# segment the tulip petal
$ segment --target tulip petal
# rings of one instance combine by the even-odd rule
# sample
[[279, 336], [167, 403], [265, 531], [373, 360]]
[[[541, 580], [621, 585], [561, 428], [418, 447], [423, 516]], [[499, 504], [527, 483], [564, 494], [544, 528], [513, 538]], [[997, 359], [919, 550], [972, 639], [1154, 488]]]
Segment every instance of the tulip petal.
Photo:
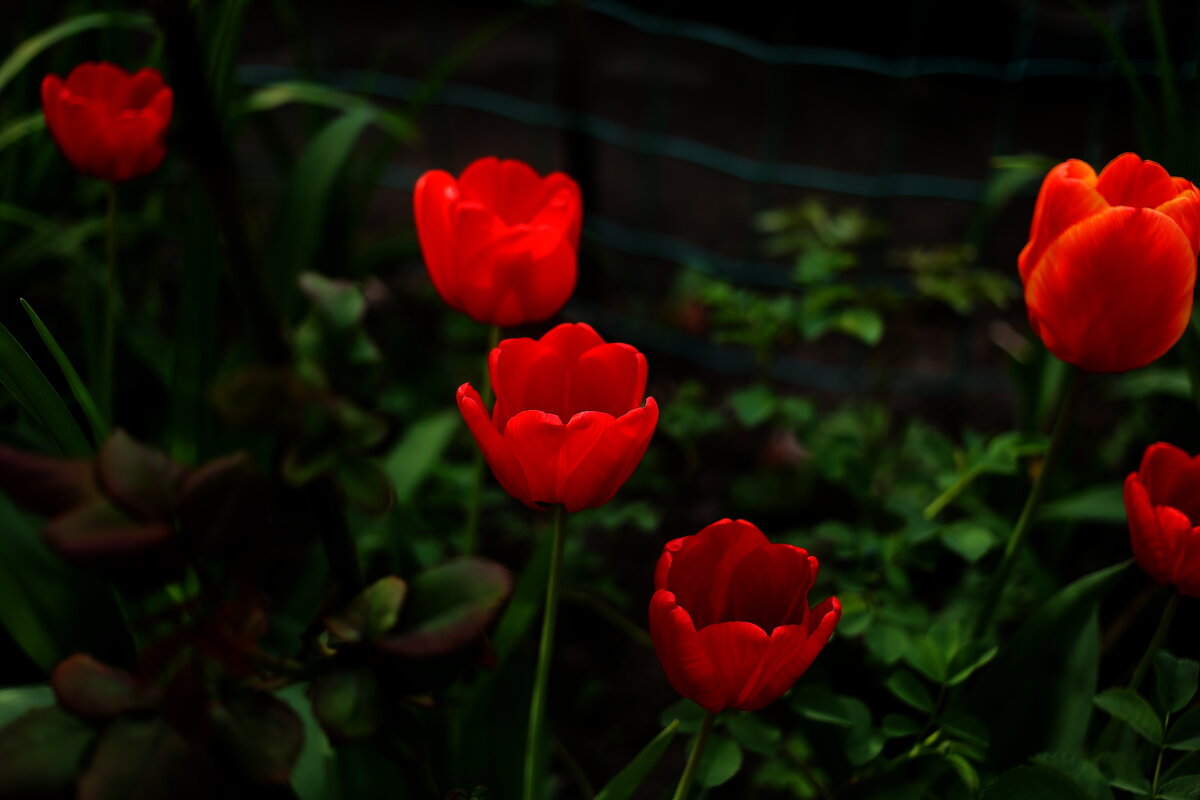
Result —
[[1184, 451], [1170, 444], [1159, 442], [1149, 446], [1144, 453], [1138, 473], [1139, 478], [1148, 493], [1150, 504], [1156, 506], [1171, 506], [1178, 509], [1190, 520], [1200, 523], [1200, 456], [1193, 458]]
[[585, 352], [605, 344], [605, 340], [589, 325], [585, 323], [564, 323], [555, 327], [541, 337], [540, 341], [546, 346], [559, 353], [566, 363], [572, 364], [579, 360]]
[[1182, 595], [1193, 597], [1200, 597], [1200, 527], [1193, 527], [1190, 531], [1181, 532], [1176, 559], [1173, 569], [1172, 581]]
[[1072, 159], [1053, 168], [1044, 179], [1034, 211], [1030, 239], [1018, 258], [1019, 271], [1022, 281], [1026, 281], [1048, 247], [1064, 232], [1075, 224], [1109, 207], [1109, 205], [1095, 189], [1096, 175], [1090, 166], [1083, 161]]
[[1074, 225], [1048, 248], [1024, 289], [1031, 323], [1048, 347], [1058, 358], [1092, 372], [1120, 372], [1146, 365], [1163, 354], [1180, 338], [1190, 316], [1196, 272], [1195, 256], [1185, 235], [1173, 221], [1153, 209], [1111, 208]]
[[130, 75], [119, 67], [109, 62], [86, 62], [76, 66], [67, 77], [66, 85], [73, 94], [106, 104], [113, 111], [129, 108], [130, 90]]
[[[166, 88], [161, 74], [155, 69], [143, 68], [132, 75], [129, 81], [128, 100], [127, 108], [138, 110], [150, 107], [162, 91]], [[169, 113], [166, 118], [169, 119]]]
[[[527, 503], [536, 507], [540, 503], [551, 504], [561, 502], [560, 474], [567, 431], [558, 416], [536, 410], [525, 410], [513, 416], [507, 423], [503, 437], [520, 466], [527, 482]], [[582, 435], [587, 435], [587, 428], [576, 428]]]
[[454, 246], [453, 208], [459, 197], [457, 184], [452, 176], [442, 170], [433, 170], [423, 174], [414, 188], [413, 204], [418, 236], [427, 269], [435, 288], [446, 303], [455, 308], [459, 308], [456, 287], [456, 272]]
[[457, 403], [463, 418], [480, 448], [492, 472], [505, 491], [528, 505], [538, 508], [532, 499], [524, 472], [508, 444], [492, 424], [479, 393], [468, 384], [464, 384], [457, 390]]
[[698, 629], [698, 638], [715, 673], [721, 691], [722, 707], [742, 708], [743, 695], [747, 688], [751, 688], [768, 651], [770, 637], [759, 626], [743, 621], [732, 621], [713, 624]]
[[766, 652], [763, 656], [757, 673], [748, 681], [736, 703], [736, 707], [749, 711], [760, 709], [786, 693], [807, 670], [828, 641], [841, 617], [841, 605], [835, 596], [827, 599], [809, 612], [810, 625], [785, 625], [777, 627], [771, 634]]
[[721, 618], [751, 621], [770, 633], [778, 626], [805, 625], [808, 609], [808, 594], [815, 579], [816, 561], [803, 549], [782, 543], [770, 543], [762, 546], [746, 554], [733, 571], [726, 608]]
[[590, 410], [604, 411], [617, 417], [641, 405], [644, 397], [647, 374], [646, 358], [635, 348], [625, 343], [611, 343], [595, 347], [582, 354], [571, 371], [570, 397], [567, 405], [575, 411]]
[[692, 700], [711, 712], [719, 712], [724, 706], [724, 696], [721, 683], [713, 664], [701, 642], [692, 620], [687, 611], [677, 605], [673, 593], [659, 589], [652, 596], [649, 613], [650, 634], [656, 651], [669, 683], [679, 694]]
[[549, 224], [566, 231], [567, 238], [573, 249], [578, 249], [582, 217], [582, 198], [579, 186], [573, 179], [561, 172], [555, 172], [545, 177], [542, 182], [541, 192], [544, 198], [540, 209], [531, 220], [532, 225]]
[[509, 418], [521, 410], [534, 409], [557, 415], [561, 419], [570, 419], [574, 412], [567, 401], [570, 372], [568, 365], [558, 351], [537, 340], [526, 338], [504, 340], [489, 354], [489, 370], [497, 401], [493, 418], [498, 429], [502, 431]]
[[1112, 160], [1101, 172], [1096, 183], [1096, 190], [1113, 206], [1128, 206], [1136, 208], [1155, 208], [1174, 198], [1178, 193], [1175, 183], [1165, 169], [1156, 162], [1143, 160], [1134, 153], [1125, 153]]
[[517, 160], [500, 160], [494, 157], [487, 157], [474, 162], [464, 170], [460, 182], [464, 200], [481, 203], [491, 209], [508, 225], [528, 223], [544, 202], [541, 191], [542, 179], [529, 165]]
[[1157, 210], [1175, 221], [1187, 237], [1191, 245], [1194, 254], [1200, 253], [1200, 191], [1192, 189], [1182, 193], [1172, 200], [1159, 206]]
[[721, 621], [727, 604], [734, 571], [743, 558], [754, 550], [770, 542], [756, 526], [746, 521], [725, 519], [709, 525], [696, 534], [676, 541], [680, 543], [674, 552], [665, 587], [673, 592], [679, 604], [688, 611], [698, 628]]
[[588, 439], [573, 433], [564, 452], [562, 501], [571, 512], [601, 505], [608, 502], [628, 479], [639, 464], [647, 448], [657, 421], [658, 411], [654, 398], [647, 398], [646, 407], [633, 410], [615, 419], [603, 412], [583, 412], [574, 416], [568, 428], [572, 429], [582, 420], [596, 418], [605, 421]]

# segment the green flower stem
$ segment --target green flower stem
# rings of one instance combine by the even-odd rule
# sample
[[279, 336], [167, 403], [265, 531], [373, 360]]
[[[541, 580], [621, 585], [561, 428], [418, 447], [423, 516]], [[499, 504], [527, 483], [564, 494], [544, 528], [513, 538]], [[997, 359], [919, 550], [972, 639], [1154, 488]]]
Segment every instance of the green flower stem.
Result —
[[107, 223], [104, 326], [102, 335], [99, 373], [96, 377], [97, 398], [101, 415], [111, 424], [113, 420], [113, 397], [115, 358], [116, 319], [118, 314], [119, 296], [116, 267], [117, 205], [117, 192], [115, 183], [107, 183]]
[[527, 742], [525, 757], [523, 800], [535, 800], [541, 794], [538, 790], [542, 776], [538, 772], [539, 761], [538, 754], [544, 734], [546, 719], [546, 701], [549, 675], [552, 657], [563, 555], [566, 512], [564, 505], [557, 505], [554, 512], [553, 540], [538, 658], [530, 707]]
[[[1139, 688], [1165, 639], [1180, 601], [1180, 593], [1173, 588], [1158, 624], [1149, 644], [1133, 673], [1128, 687], [1135, 690]], [[1096, 753], [1105, 752], [1110, 748], [1119, 730], [1119, 721], [1113, 716], [1106, 725], [1097, 741]]]
[[[472, 467], [472, 487], [467, 502], [463, 544], [462, 548], [465, 555], [474, 553], [477, 547], [479, 518], [483, 488], [485, 460], [481, 449], [477, 446]], [[484, 359], [480, 393], [486, 411], [494, 398], [490, 378], [489, 360], [491, 351], [498, 345], [501, 331], [499, 325], [492, 325], [489, 334], [489, 345]]]
[[1040, 469], [1030, 491], [1025, 504], [1007, 544], [1005, 551], [975, 625], [974, 634], [976, 638], [985, 636], [991, 626], [1001, 594], [1008, 583], [1017, 558], [1034, 524], [1049, 476], [1057, 461], [1083, 392], [1085, 372], [1075, 370], [1058, 414], [1048, 447]]
[[672, 800], [686, 800], [697, 771], [709, 735], [714, 725], [717, 714], [710, 711], [706, 716], [698, 732], [687, 762]]

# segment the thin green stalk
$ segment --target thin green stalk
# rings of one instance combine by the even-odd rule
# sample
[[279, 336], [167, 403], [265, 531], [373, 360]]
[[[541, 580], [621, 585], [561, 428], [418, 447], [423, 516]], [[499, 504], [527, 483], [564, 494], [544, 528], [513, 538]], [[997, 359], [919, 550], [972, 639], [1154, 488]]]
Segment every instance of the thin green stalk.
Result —
[[713, 727], [717, 714], [710, 711], [706, 716], [697, 734], [694, 744], [672, 800], [686, 800], [697, 771], [709, 735]]
[[[1158, 793], [1162, 771], [1163, 756], [1165, 751], [1165, 745], [1159, 744], [1156, 762], [1150, 794], [1150, 798], [1159, 798]], [[1164, 730], [1169, 729], [1171, 714], [1168, 712], [1165, 716], [1163, 724]]]
[[[1179, 604], [1180, 594], [1177, 590], [1172, 590], [1153, 635], [1127, 686], [1135, 690], [1139, 688], [1165, 639]], [[1119, 727], [1118, 720], [1113, 716], [1106, 725], [1097, 741], [1095, 752], [1100, 753], [1108, 750], [1117, 734]]]
[[539, 761], [538, 756], [545, 729], [547, 692], [554, 640], [564, 544], [566, 513], [565, 506], [557, 505], [554, 513], [553, 540], [537, 666], [531, 700], [526, 751], [525, 755], [523, 800], [536, 800], [542, 776], [538, 772]]
[[[479, 518], [483, 488], [485, 460], [481, 449], [476, 448], [472, 469], [472, 486], [467, 501], [463, 546], [463, 553], [468, 554], [474, 553], [477, 547]], [[493, 394], [490, 377], [489, 361], [491, 351], [498, 345], [501, 331], [499, 325], [492, 325], [489, 334], [489, 345], [484, 360], [480, 391], [485, 410], [491, 405]]]
[[976, 638], [986, 635], [995, 613], [1001, 595], [1011, 575], [1017, 557], [1032, 528], [1049, 476], [1055, 465], [1082, 395], [1085, 373], [1075, 370], [1060, 409], [1042, 465], [1028, 495], [1026, 502], [1007, 544], [1005, 551], [975, 624], [974, 633]]
[[101, 357], [99, 373], [96, 377], [98, 405], [103, 418], [111, 422], [113, 418], [113, 398], [115, 354], [116, 320], [118, 309], [119, 292], [116, 269], [117, 197], [116, 184], [109, 182], [108, 188], [105, 290], [106, 295], [104, 325], [101, 343]]

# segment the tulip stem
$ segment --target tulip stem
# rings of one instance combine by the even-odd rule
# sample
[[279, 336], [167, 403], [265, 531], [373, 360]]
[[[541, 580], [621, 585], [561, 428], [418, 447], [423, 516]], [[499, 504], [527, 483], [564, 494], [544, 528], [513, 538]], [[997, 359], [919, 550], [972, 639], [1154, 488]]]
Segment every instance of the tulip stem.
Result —
[[985, 636], [990, 628], [1001, 595], [1009, 580], [1017, 557], [1035, 522], [1036, 514], [1045, 490], [1046, 484], [1061, 451], [1069, 428], [1083, 393], [1085, 373], [1079, 370], [1075, 370], [1061, 405], [1044, 458], [1021, 513], [1011, 535], [976, 622], [974, 633], [976, 639]]
[[[472, 469], [472, 483], [467, 502], [464, 535], [462, 550], [464, 554], [473, 554], [477, 547], [478, 529], [484, 478], [484, 459], [482, 449], [476, 448]], [[486, 412], [493, 399], [489, 365], [491, 351], [498, 345], [501, 331], [499, 325], [492, 325], [489, 334], [489, 346], [484, 359], [481, 383], [481, 397]]]
[[697, 771], [709, 735], [714, 725], [717, 716], [716, 712], [708, 712], [696, 736], [687, 762], [672, 800], [686, 800]]
[[557, 505], [554, 512], [553, 539], [538, 659], [531, 700], [524, 770], [523, 800], [536, 800], [540, 795], [539, 755], [544, 737], [548, 681], [552, 657], [563, 555], [565, 533], [566, 511], [564, 506]]
[[113, 420], [113, 396], [115, 360], [115, 340], [119, 293], [116, 270], [117, 198], [116, 184], [109, 182], [107, 186], [107, 204], [104, 326], [102, 336], [99, 369], [96, 379], [98, 404], [102, 417], [111, 424]]

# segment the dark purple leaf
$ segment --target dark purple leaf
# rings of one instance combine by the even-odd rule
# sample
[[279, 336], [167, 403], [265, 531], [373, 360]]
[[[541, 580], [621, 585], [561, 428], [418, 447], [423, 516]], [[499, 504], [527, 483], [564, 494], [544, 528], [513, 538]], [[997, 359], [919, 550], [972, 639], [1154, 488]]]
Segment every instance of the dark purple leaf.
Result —
[[186, 473], [185, 468], [160, 451], [139, 443], [122, 430], [117, 430], [106, 441], [96, 456], [96, 473], [101, 490], [122, 508], [143, 518], [156, 519], [169, 515], [173, 508], [176, 489]]
[[128, 711], [150, 708], [156, 701], [155, 694], [139, 684], [133, 676], [127, 672], [104, 664], [87, 654], [76, 654], [61, 662], [54, 670], [51, 676], [51, 683], [60, 704], [75, 714], [90, 717], [114, 717]]
[[198, 800], [222, 796], [217, 785], [220, 778], [215, 762], [208, 754], [197, 749], [161, 718], [142, 719], [120, 718], [110, 725], [102, 736], [89, 766], [79, 782], [78, 800]]
[[19, 451], [0, 445], [0, 485], [21, 508], [43, 516], [51, 516], [73, 509], [99, 496], [92, 463], [88, 460], [55, 458]]
[[380, 720], [379, 707], [379, 689], [374, 675], [365, 669], [355, 670], [337, 670], [323, 675], [313, 682], [310, 693], [314, 714], [330, 738], [339, 739], [361, 738], [372, 735], [378, 728]]
[[131, 520], [116, 507], [104, 500], [97, 500], [87, 505], [52, 519], [45, 527], [44, 536], [53, 548], [69, 561], [83, 563], [125, 558], [143, 553], [167, 540], [171, 534], [171, 528], [164, 522], [137, 523]]
[[286, 784], [303, 748], [304, 734], [303, 723], [291, 706], [266, 692], [248, 690], [236, 693], [213, 711], [214, 728], [240, 767], [245, 778], [255, 784]]
[[403, 580], [395, 576], [387, 576], [368, 586], [341, 612], [326, 619], [326, 627], [337, 638], [347, 642], [355, 642], [375, 639], [392, 628], [398, 620], [407, 592], [407, 586]]

